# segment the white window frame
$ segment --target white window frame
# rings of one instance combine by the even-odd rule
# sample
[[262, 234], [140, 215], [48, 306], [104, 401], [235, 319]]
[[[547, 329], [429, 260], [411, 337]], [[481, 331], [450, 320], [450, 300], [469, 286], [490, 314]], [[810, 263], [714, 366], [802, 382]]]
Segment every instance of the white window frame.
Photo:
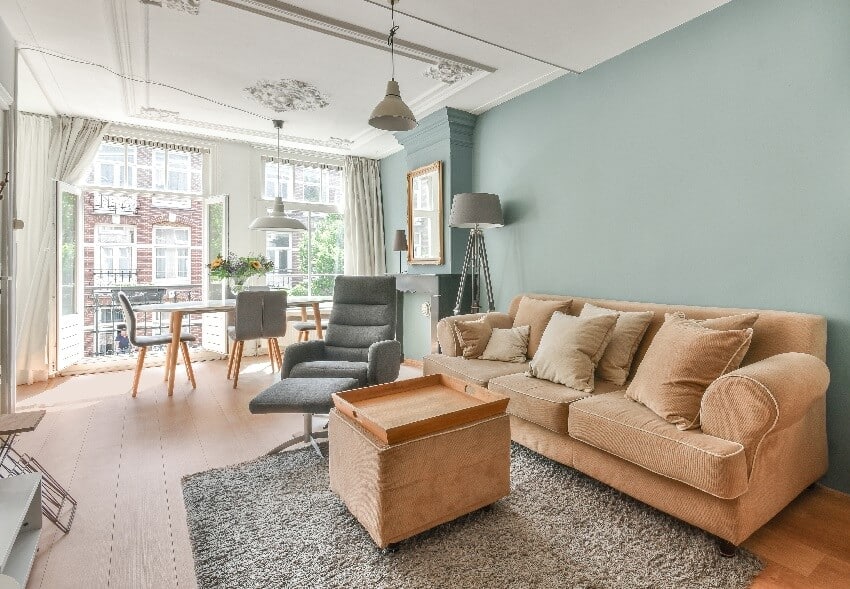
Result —
[[[112, 260], [118, 259], [120, 256], [115, 255], [115, 249], [130, 247], [130, 266], [129, 273], [138, 272], [137, 258], [138, 244], [138, 233], [136, 225], [103, 223], [99, 223], [94, 225], [94, 249], [95, 265], [94, 270], [108, 270], [114, 272], [121, 272], [121, 269], [109, 268], [105, 268], [103, 262], [103, 250], [109, 248], [113, 250]], [[100, 234], [99, 230], [101, 227], [118, 228], [128, 230], [131, 234], [131, 241], [128, 243], [119, 243], [104, 242], [100, 241]], [[134, 282], [138, 280], [138, 275], [136, 275]], [[106, 286], [106, 284], [95, 286]], [[98, 282], [95, 278], [94, 282]]]
[[[152, 273], [151, 280], [152, 284], [177, 285], [190, 285], [192, 277], [192, 259], [191, 228], [189, 227], [162, 225], [155, 225], [150, 229], [152, 230], [151, 241], [151, 251]], [[160, 250], [179, 250], [186, 249], [186, 259], [187, 277], [182, 277], [178, 276], [174, 277], [157, 278], [157, 262]], [[185, 246], [181, 245], [163, 245], [158, 243], [157, 235], [160, 229], [185, 231], [187, 236], [187, 243]], [[175, 267], [179, 266], [179, 254], [175, 261]], [[167, 261], [167, 253], [165, 256]]]
[[[209, 194], [207, 181], [210, 167], [210, 158], [208, 153], [201, 153], [202, 162], [200, 171], [193, 171], [190, 164], [185, 172], [188, 178], [189, 189], [185, 191], [178, 191], [168, 190], [169, 166], [169, 152], [184, 153], [191, 159], [193, 151], [177, 149], [167, 149], [159, 147], [152, 147], [153, 152], [150, 166], [138, 164], [138, 153], [136, 153], [135, 163], [130, 164], [128, 153], [131, 148], [136, 149], [139, 147], [131, 143], [118, 143], [107, 141], [102, 141], [107, 143], [124, 147], [123, 182], [119, 184], [110, 184], [84, 183], [81, 187], [87, 190], [95, 191], [107, 189], [120, 189], [142, 193], [151, 193], [189, 197], [204, 196]], [[138, 188], [138, 170], [151, 169], [151, 188]], [[158, 150], [164, 154], [164, 161], [161, 173], [159, 173], [155, 164], [155, 155]], [[192, 180], [196, 173], [199, 177], [200, 185], [200, 191], [192, 191]], [[118, 170], [122, 169], [122, 164], [112, 164]], [[92, 165], [97, 164], [96, 159]], [[129, 181], [132, 174], [132, 182]], [[161, 182], [156, 181], [159, 177]], [[162, 188], [157, 188], [158, 184]]]

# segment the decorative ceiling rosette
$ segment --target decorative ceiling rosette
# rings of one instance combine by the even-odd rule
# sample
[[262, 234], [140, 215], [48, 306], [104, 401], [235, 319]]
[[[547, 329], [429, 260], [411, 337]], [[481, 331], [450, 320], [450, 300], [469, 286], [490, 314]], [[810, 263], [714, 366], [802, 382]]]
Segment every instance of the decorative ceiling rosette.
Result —
[[442, 60], [428, 68], [424, 73], [425, 76], [448, 84], [453, 84], [466, 78], [474, 73], [476, 69], [470, 66], [463, 64], [446, 60]]
[[290, 111], [311, 111], [326, 107], [330, 104], [328, 97], [313, 85], [299, 80], [289, 79], [281, 79], [276, 81], [260, 80], [253, 85], [245, 88], [246, 92], [259, 103], [278, 113]]

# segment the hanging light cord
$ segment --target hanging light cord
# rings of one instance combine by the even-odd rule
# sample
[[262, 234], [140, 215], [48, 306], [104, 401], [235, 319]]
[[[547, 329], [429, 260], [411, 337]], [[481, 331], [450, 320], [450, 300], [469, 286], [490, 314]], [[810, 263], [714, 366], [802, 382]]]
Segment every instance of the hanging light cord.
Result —
[[387, 42], [390, 48], [391, 52], [392, 74], [392, 79], [395, 80], [394, 57], [394, 39], [397, 32], [399, 28], [399, 26], [395, 24], [394, 17], [394, 8], [395, 0], [390, 0], [391, 8], [391, 19], [392, 23]]

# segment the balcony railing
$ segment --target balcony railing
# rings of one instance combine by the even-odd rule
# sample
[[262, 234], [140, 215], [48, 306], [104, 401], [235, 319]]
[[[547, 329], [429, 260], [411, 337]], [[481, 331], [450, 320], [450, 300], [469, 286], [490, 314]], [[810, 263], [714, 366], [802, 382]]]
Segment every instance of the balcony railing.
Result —
[[[133, 306], [166, 302], [177, 302], [201, 299], [201, 285], [190, 285], [174, 287], [130, 284], [119, 286], [87, 286], [85, 290], [85, 356], [100, 356], [121, 353], [116, 344], [116, 338], [122, 327], [127, 327], [118, 299], [118, 292], [124, 291]], [[160, 335], [169, 333], [170, 327], [167, 315], [163, 313], [137, 313], [137, 335]], [[201, 325], [199, 317], [189, 315], [184, 323], [184, 328], [198, 338], [194, 345], [201, 345]]]
[[92, 273], [94, 287], [95, 286], [131, 285], [137, 284], [138, 272], [135, 270], [111, 270], [95, 269]]

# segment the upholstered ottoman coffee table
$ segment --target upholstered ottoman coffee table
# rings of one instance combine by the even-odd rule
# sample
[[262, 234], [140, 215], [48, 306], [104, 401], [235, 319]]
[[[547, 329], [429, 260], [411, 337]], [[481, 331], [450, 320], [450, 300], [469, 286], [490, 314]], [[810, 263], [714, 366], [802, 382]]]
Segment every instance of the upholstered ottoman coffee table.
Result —
[[330, 485], [378, 546], [382, 548], [493, 503], [510, 493], [510, 428], [506, 410], [508, 398], [440, 374], [388, 384], [351, 390], [333, 395], [335, 408], [331, 411], [329, 425], [329, 453]]

